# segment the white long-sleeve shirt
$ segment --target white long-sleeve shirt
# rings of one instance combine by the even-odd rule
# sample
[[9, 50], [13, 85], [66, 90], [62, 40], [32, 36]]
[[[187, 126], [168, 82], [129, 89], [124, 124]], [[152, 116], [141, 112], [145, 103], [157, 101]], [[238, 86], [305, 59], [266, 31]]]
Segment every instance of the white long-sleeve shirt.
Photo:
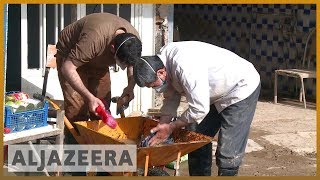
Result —
[[225, 108], [246, 98], [253, 93], [260, 83], [260, 75], [251, 63], [232, 52], [226, 49], [218, 47], [214, 45], [197, 41], [183, 41], [181, 42], [172, 42], [162, 48], [158, 56], [163, 62], [166, 68], [168, 87], [164, 93], [164, 100], [161, 112], [166, 115], [170, 115], [175, 114], [180, 102], [181, 95], [185, 96], [189, 106], [181, 115], [180, 119], [184, 121], [200, 123], [210, 110], [210, 105], [214, 104], [219, 113]]

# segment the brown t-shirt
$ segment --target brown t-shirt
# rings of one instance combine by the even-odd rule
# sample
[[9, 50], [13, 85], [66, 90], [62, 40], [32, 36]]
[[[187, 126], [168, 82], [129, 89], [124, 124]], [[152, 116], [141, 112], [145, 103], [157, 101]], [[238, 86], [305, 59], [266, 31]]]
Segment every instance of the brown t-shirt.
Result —
[[63, 57], [68, 57], [71, 59], [80, 61], [86, 63], [85, 66], [92, 68], [99, 69], [104, 69], [110, 65], [115, 64], [115, 60], [110, 50], [111, 48], [110, 46], [116, 30], [121, 29], [129, 33], [132, 33], [140, 38], [138, 33], [134, 27], [126, 20], [122, 18], [112, 14], [108, 13], [95, 13], [86, 16], [79, 20], [69, 25], [63, 29], [60, 33], [58, 42], [56, 46], [58, 54]]

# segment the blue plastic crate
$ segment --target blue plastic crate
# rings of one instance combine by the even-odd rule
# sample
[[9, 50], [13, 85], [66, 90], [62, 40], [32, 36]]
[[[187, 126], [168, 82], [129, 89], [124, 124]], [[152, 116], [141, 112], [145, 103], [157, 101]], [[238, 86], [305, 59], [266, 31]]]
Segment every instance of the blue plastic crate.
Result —
[[[44, 106], [42, 109], [38, 109], [29, 111], [25, 111], [16, 113], [13, 113], [10, 107], [6, 106], [5, 107], [5, 122], [4, 126], [8, 128], [10, 128], [10, 133], [15, 132], [19, 132], [25, 130], [32, 129], [45, 126], [49, 124], [47, 123], [48, 111], [48, 101], [44, 101]], [[5, 93], [8, 94], [10, 93]]]

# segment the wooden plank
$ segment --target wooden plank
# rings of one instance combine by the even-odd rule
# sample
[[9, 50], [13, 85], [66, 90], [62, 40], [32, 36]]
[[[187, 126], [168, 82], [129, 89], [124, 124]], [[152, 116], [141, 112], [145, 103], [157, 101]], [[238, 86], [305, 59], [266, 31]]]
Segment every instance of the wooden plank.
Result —
[[47, 58], [46, 67], [55, 68], [56, 68], [57, 64], [56, 66], [56, 59], [55, 55], [57, 52], [56, 46], [52, 44], [48, 44], [47, 51]]

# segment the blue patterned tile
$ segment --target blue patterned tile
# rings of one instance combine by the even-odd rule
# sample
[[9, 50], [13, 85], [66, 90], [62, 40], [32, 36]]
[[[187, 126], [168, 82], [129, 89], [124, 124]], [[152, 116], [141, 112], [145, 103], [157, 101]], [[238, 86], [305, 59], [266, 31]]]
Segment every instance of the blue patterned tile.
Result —
[[[182, 40], [196, 39], [213, 43], [235, 52], [241, 56], [252, 62], [259, 71], [264, 87], [272, 89], [272, 78], [274, 70], [280, 67], [292, 67], [298, 63], [297, 61], [300, 57], [304, 47], [306, 36], [310, 29], [316, 26], [316, 5], [304, 4], [233, 4], [231, 5], [221, 4], [219, 5], [175, 5], [175, 25], [185, 27], [187, 34], [180, 32], [180, 36]], [[292, 23], [296, 22], [294, 28], [295, 32], [302, 35], [296, 36], [284, 36], [282, 32], [291, 28], [283, 26], [283, 19], [288, 17]], [[191, 34], [192, 29], [202, 29], [193, 27], [195, 22], [190, 21], [190, 17], [198, 16], [204, 19], [196, 24], [203, 24], [204, 28], [203, 32], [196, 31]], [[287, 78], [283, 78], [279, 84], [279, 89], [287, 89], [293, 92], [292, 85], [284, 86], [290, 82]], [[311, 86], [310, 91], [307, 92], [307, 96], [311, 96], [315, 97], [315, 81], [311, 81], [306, 84]], [[315, 60], [311, 63], [315, 67], [316, 63]], [[177, 19], [177, 13], [182, 15]], [[261, 16], [263, 13], [265, 16]]]

